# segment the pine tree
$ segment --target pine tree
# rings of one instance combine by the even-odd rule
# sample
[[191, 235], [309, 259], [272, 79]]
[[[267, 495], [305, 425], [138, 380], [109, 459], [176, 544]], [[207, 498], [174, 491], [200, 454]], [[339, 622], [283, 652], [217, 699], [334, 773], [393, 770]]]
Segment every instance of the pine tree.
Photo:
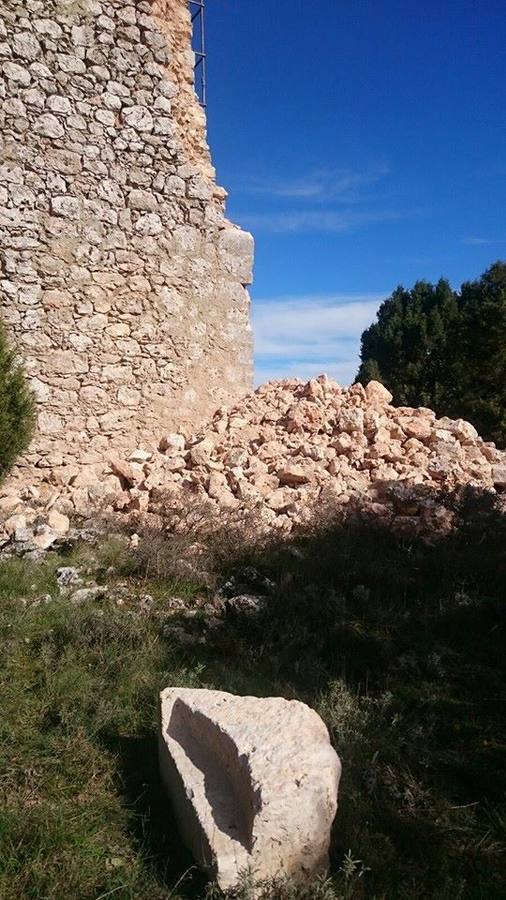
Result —
[[410, 291], [399, 286], [381, 306], [376, 320], [362, 335], [361, 364], [357, 377], [361, 384], [373, 379], [383, 382], [392, 393], [397, 404], [431, 406], [438, 414], [470, 419], [485, 438], [495, 440], [500, 446], [506, 446], [506, 263], [497, 262], [477, 281], [463, 284], [459, 293], [454, 291], [444, 278], [435, 285], [419, 280]]
[[24, 372], [16, 360], [14, 351], [9, 347], [4, 328], [0, 324], [0, 481], [2, 481], [13, 465], [17, 458], [28, 446], [33, 432], [35, 420], [33, 399], [26, 382]]

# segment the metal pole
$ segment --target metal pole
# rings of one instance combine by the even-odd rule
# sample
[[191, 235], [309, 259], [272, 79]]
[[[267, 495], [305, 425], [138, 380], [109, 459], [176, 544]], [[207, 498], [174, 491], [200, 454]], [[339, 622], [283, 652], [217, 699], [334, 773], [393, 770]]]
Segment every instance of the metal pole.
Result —
[[202, 94], [201, 101], [204, 108], [207, 106], [207, 83], [206, 60], [205, 23], [204, 0], [202, 0], [201, 15], [201, 50], [202, 54], [201, 77]]

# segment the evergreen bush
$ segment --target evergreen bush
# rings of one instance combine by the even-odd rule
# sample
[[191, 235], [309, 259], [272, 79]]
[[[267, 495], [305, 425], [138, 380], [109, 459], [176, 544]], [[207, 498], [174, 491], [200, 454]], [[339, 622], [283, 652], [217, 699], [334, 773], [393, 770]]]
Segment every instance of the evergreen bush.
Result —
[[443, 278], [435, 285], [419, 280], [410, 291], [400, 286], [380, 307], [376, 321], [362, 335], [361, 362], [357, 380], [364, 384], [371, 380], [381, 381], [392, 392], [396, 405], [429, 406], [439, 414], [471, 421], [485, 439], [495, 441], [501, 447], [506, 447], [506, 262], [497, 262], [476, 281], [464, 283], [457, 292]]
[[35, 421], [34, 401], [28, 386], [24, 372], [16, 358], [15, 352], [9, 345], [4, 327], [0, 323], [0, 482], [3, 480], [14, 464], [19, 455], [28, 447], [33, 433]]

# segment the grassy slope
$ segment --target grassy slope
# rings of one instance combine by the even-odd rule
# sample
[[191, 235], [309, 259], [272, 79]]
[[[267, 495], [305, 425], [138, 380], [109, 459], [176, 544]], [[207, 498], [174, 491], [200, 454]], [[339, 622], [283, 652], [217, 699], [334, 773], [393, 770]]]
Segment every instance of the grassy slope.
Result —
[[[58, 592], [54, 571], [62, 560], [52, 556], [43, 564], [14, 561], [0, 563], [0, 899], [7, 900], [76, 898], [90, 900], [109, 897], [148, 900], [205, 896], [205, 883], [178, 842], [176, 830], [158, 780], [156, 753], [156, 699], [160, 686], [182, 684], [301, 698], [320, 709], [344, 764], [340, 809], [335, 827], [332, 880], [301, 891], [274, 885], [265, 894], [278, 900], [333, 900], [337, 898], [430, 898], [498, 900], [506, 896], [505, 845], [506, 830], [505, 693], [506, 643], [504, 625], [506, 523], [501, 517], [474, 509], [457, 535], [434, 548], [389, 534], [368, 523], [340, 528], [262, 550], [218, 550], [208, 568], [218, 582], [252, 564], [276, 583], [265, 616], [257, 621], [232, 614], [209, 632], [200, 613], [187, 625], [196, 641], [188, 646], [172, 628], [167, 599], [177, 593], [191, 606], [213, 595], [209, 575], [176, 580], [171, 550], [165, 557], [149, 543], [136, 560], [110, 540], [95, 552], [77, 550], [79, 564], [110, 587], [106, 598], [75, 607]], [[156, 600], [146, 611], [139, 598], [149, 590]], [[36, 602], [43, 593], [54, 597], [50, 602]]]

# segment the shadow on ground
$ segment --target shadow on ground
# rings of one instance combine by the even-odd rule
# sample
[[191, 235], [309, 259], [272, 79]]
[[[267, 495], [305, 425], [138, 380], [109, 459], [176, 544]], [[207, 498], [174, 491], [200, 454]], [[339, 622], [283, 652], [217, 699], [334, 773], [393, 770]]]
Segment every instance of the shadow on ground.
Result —
[[117, 785], [126, 806], [130, 809], [129, 827], [134, 843], [146, 853], [151, 866], [155, 871], [158, 882], [179, 897], [195, 898], [203, 894], [207, 880], [203, 873], [196, 867], [191, 855], [180, 840], [172, 809], [160, 777], [158, 761], [158, 745], [156, 735], [148, 735], [141, 737], [131, 737], [111, 736], [103, 739], [104, 746], [117, 757]]
[[[239, 548], [234, 556], [227, 548], [221, 577], [227, 585], [226, 615], [210, 629], [200, 620], [185, 626], [196, 642], [185, 654], [201, 669], [205, 685], [240, 693], [275, 694], [302, 699], [320, 710], [345, 767], [332, 849], [337, 897], [420, 898], [498, 898], [506, 896], [506, 636], [506, 516], [492, 495], [471, 490], [445, 500], [455, 516], [456, 529], [443, 537], [401, 533], [368, 516], [256, 547]], [[234, 604], [234, 594], [263, 594], [257, 609]]]

